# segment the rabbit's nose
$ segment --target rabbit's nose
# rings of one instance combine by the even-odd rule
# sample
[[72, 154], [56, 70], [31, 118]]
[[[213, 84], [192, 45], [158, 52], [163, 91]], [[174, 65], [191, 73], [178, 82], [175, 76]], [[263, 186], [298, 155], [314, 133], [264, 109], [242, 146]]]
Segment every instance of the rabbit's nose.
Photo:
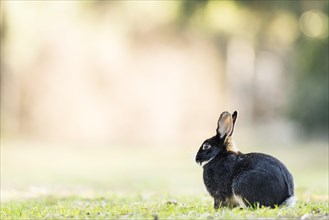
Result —
[[199, 155], [197, 155], [195, 160], [197, 164], [198, 163], [199, 163], [201, 159]]

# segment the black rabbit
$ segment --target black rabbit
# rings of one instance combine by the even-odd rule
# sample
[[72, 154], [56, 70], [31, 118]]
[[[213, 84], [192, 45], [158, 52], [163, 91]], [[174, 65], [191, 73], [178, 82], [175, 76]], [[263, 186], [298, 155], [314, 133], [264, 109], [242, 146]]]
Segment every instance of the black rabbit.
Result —
[[236, 110], [232, 115], [227, 112], [223, 112], [219, 118], [215, 136], [204, 141], [196, 156], [196, 162], [203, 166], [203, 180], [208, 191], [214, 199], [214, 208], [217, 209], [221, 206], [227, 206], [232, 207], [239, 206], [243, 207], [250, 206], [263, 206], [274, 207], [277, 205], [285, 205], [292, 206], [295, 204], [294, 191], [294, 184], [292, 176], [284, 164], [274, 157], [265, 154], [255, 153], [244, 154], [238, 151], [232, 140], [232, 136], [237, 116]]

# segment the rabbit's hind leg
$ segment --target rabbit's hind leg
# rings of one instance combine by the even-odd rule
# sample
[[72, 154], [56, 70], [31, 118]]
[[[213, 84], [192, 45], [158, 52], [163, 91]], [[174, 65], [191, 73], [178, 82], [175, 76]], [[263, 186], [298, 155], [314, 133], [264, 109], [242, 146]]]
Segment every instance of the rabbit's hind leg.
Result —
[[227, 204], [227, 206], [231, 208], [238, 207], [246, 208], [246, 206], [245, 202], [244, 202], [242, 197], [233, 193], [233, 195], [229, 198], [226, 200]]
[[250, 171], [239, 175], [236, 179], [233, 180], [232, 189], [233, 193], [240, 196], [243, 200], [244, 203], [248, 206], [266, 206], [275, 207], [275, 205], [279, 205], [284, 197], [284, 189], [282, 189], [280, 179], [273, 175], [268, 175], [268, 173], [263, 173], [255, 171]]

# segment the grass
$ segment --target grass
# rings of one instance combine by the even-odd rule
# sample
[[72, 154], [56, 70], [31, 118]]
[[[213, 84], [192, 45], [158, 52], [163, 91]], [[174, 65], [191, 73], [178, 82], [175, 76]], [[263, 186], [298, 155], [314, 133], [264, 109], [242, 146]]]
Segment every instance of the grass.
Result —
[[48, 145], [24, 142], [5, 142], [1, 139], [1, 212], [0, 219], [217, 219], [296, 218], [311, 219], [315, 218], [329, 219], [328, 190], [328, 148], [326, 143], [323, 145], [313, 144], [295, 147], [258, 149], [252, 149], [247, 151], [261, 151], [275, 156], [285, 163], [292, 173], [295, 180], [295, 190], [298, 200], [297, 206], [291, 208], [284, 207], [272, 209], [261, 207], [255, 209], [225, 208], [214, 211], [213, 206], [213, 201], [206, 191], [202, 181], [202, 170], [193, 160], [196, 149], [174, 148], [165, 149], [155, 148], [127, 148], [100, 146], [90, 147], [55, 145]]
[[216, 211], [212, 207], [212, 200], [207, 196], [181, 196], [148, 194], [122, 195], [113, 194], [105, 197], [84, 198], [77, 196], [61, 198], [51, 197], [45, 197], [24, 201], [3, 203], [1, 209], [1, 219], [68, 219], [72, 218], [79, 219], [216, 219], [236, 219], [247, 218], [251, 219], [260, 218], [297, 218], [304, 217], [329, 219], [329, 214], [328, 203], [324, 201], [320, 202], [298, 202], [294, 208], [276, 208], [272, 209], [263, 207], [254, 209], [250, 208], [243, 209], [237, 208], [231, 209], [227, 208], [223, 208]]

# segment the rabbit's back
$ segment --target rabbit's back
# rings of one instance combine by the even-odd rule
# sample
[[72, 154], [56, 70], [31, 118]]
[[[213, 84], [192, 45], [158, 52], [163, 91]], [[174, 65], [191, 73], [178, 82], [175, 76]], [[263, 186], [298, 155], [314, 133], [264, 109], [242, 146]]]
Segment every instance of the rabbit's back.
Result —
[[284, 164], [277, 159], [269, 155], [258, 153], [251, 153], [249, 154], [242, 154], [240, 155], [235, 167], [232, 183], [232, 190], [234, 194], [243, 198], [246, 205], [253, 205], [257, 203], [260, 205], [271, 206], [282, 204], [285, 200], [294, 195], [293, 178]]

